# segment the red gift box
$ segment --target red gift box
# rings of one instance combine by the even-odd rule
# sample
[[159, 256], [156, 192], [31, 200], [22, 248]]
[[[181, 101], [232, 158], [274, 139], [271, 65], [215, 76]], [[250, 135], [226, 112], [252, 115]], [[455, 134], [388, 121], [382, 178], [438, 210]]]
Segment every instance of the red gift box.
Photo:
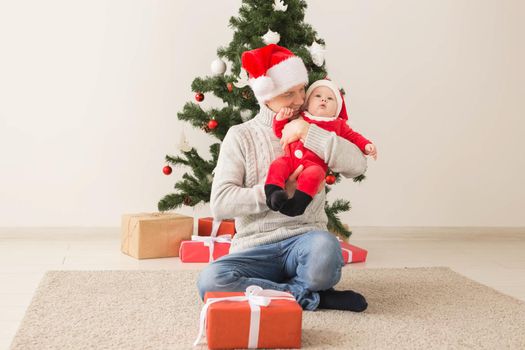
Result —
[[301, 348], [302, 309], [291, 294], [272, 290], [265, 290], [257, 286], [249, 286], [246, 293], [238, 292], [208, 292], [205, 296], [205, 304], [201, 312], [199, 335], [194, 345], [198, 344], [205, 332], [209, 349], [260, 348]]
[[[230, 249], [231, 243], [226, 241], [221, 238], [219, 241], [209, 241], [207, 242], [194, 240], [190, 241], [183, 241], [180, 246], [179, 256], [182, 262], [187, 263], [206, 263], [217, 259], [223, 256], [228, 254]], [[210, 259], [210, 245], [213, 245], [213, 254], [212, 259]]]
[[[198, 218], [198, 236], [210, 236], [212, 232], [213, 222], [213, 217], [208, 217], [204, 218]], [[233, 237], [236, 232], [235, 227], [235, 223], [233, 219], [227, 219], [221, 221], [220, 225], [216, 234], [217, 236], [229, 234]]]
[[364, 249], [348, 243], [341, 240], [339, 240], [341, 245], [343, 257], [345, 264], [360, 262], [362, 262], [366, 261], [367, 254], [367, 250]]

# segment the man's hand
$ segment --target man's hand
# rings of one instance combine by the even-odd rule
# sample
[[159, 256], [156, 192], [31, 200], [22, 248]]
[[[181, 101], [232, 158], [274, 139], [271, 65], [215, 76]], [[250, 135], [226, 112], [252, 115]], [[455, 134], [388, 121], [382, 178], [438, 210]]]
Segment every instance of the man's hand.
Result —
[[320, 193], [323, 189], [324, 191], [325, 186], [325, 182], [324, 180], [322, 181], [321, 182], [318, 188], [318, 192], [316, 193]]
[[282, 136], [280, 141], [283, 151], [289, 144], [298, 140], [304, 141], [309, 130], [310, 124], [300, 117], [287, 123], [282, 131]]
[[365, 146], [365, 153], [366, 155], [370, 155], [374, 160], [377, 160], [377, 149], [375, 145], [370, 143]]
[[291, 108], [281, 108], [281, 109], [276, 116], [276, 120], [280, 121], [286, 119], [290, 119], [294, 114], [294, 110]]
[[296, 169], [289, 177], [285, 184], [285, 189], [288, 195], [288, 198], [292, 198], [295, 192], [297, 185], [297, 178], [304, 168], [304, 166], [303, 165], [299, 165]]

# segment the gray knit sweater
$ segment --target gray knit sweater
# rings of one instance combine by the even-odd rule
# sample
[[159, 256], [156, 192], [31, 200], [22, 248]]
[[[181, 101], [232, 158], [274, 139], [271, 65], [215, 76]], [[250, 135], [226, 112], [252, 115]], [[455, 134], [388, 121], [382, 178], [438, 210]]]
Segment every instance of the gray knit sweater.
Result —
[[[260, 245], [272, 243], [313, 230], [327, 230], [327, 217], [324, 209], [325, 191], [318, 193], [301, 216], [289, 217], [278, 212], [271, 211], [266, 204], [264, 186], [270, 164], [276, 158], [283, 155], [279, 140], [273, 133], [272, 122], [275, 113], [263, 105], [257, 115], [252, 119], [242, 124], [230, 128], [222, 143], [213, 181], [210, 202], [212, 214], [217, 219], [234, 218], [237, 232], [232, 241], [231, 252], [236, 252]], [[333, 133], [311, 124], [304, 144], [326, 162], [330, 168], [348, 178], [364, 174], [367, 165], [366, 159], [357, 146]]]

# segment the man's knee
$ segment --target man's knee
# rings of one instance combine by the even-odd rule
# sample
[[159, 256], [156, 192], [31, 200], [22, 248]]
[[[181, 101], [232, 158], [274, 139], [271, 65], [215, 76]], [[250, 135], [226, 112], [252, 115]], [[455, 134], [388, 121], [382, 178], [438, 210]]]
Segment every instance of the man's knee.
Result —
[[314, 272], [309, 274], [305, 277], [305, 281], [308, 289], [312, 291], [317, 291], [326, 290], [332, 287], [338, 283], [341, 277], [341, 267], [337, 267], [331, 270], [325, 270], [321, 273]]
[[312, 235], [311, 241], [309, 247], [308, 257], [305, 268], [305, 275], [303, 278], [307, 284], [309, 289], [313, 291], [325, 290], [334, 286], [341, 279], [341, 269], [343, 262], [340, 245], [336, 237], [332, 234], [327, 232], [319, 231]]
[[203, 270], [202, 270], [198, 278], [197, 285], [200, 297], [204, 301], [204, 296], [206, 292], [215, 291], [226, 291], [230, 290], [232, 285], [238, 280], [240, 276], [236, 270], [228, 269], [224, 269], [217, 265], [210, 265]]
[[324, 263], [329, 263], [333, 260], [338, 260], [337, 257], [338, 254], [341, 250], [340, 244], [336, 237], [331, 233], [324, 231], [315, 231], [310, 233], [308, 248], [309, 246], [309, 254], [313, 256], [311, 258], [325, 260]]

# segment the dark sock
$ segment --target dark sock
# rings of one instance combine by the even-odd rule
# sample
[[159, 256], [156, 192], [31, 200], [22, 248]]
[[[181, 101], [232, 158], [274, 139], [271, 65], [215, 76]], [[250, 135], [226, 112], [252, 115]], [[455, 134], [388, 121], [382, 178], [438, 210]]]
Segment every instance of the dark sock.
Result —
[[345, 310], [359, 312], [365, 311], [368, 305], [365, 298], [361, 294], [348, 290], [343, 291], [329, 290], [325, 291], [319, 291], [320, 299], [319, 309], [324, 309]]
[[279, 211], [283, 214], [291, 217], [301, 215], [303, 214], [307, 206], [309, 205], [313, 198], [309, 195], [302, 191], [296, 190], [293, 197], [291, 199], [287, 200], [285, 204], [281, 207]]
[[288, 199], [288, 194], [280, 187], [276, 185], [269, 184], [265, 185], [266, 203], [270, 209], [278, 212]]

